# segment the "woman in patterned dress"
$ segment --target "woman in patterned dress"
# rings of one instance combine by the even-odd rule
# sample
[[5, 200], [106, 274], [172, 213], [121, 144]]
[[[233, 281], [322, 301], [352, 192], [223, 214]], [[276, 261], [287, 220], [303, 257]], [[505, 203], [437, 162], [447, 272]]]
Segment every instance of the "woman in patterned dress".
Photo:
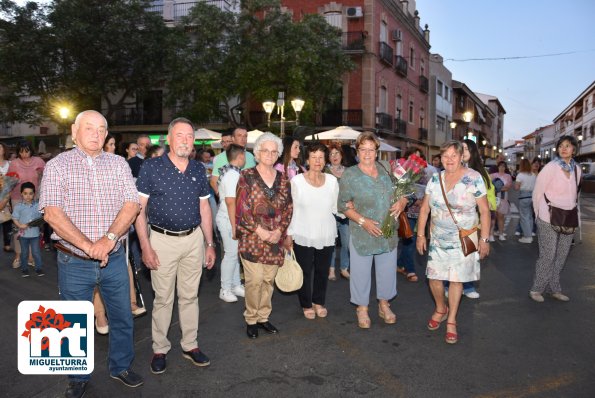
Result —
[[[439, 174], [435, 174], [426, 186], [426, 192], [421, 207], [418, 221], [417, 250], [421, 255], [427, 249], [427, 242], [424, 233], [428, 217], [431, 211], [431, 221], [428, 261], [426, 272], [436, 307], [427, 325], [429, 330], [437, 330], [443, 320], [447, 320], [446, 342], [452, 344], [458, 341], [456, 317], [462, 294], [462, 283], [479, 280], [480, 272], [479, 260], [489, 254], [490, 213], [486, 193], [486, 187], [482, 177], [477, 171], [463, 166], [462, 158], [463, 154], [462, 144], [457, 141], [449, 141], [441, 146], [441, 159], [445, 170]], [[472, 253], [465, 257], [462, 251], [457, 228], [444, 200], [439, 177], [442, 181], [451, 210], [460, 228], [469, 229], [480, 224], [479, 252]], [[450, 281], [448, 306], [445, 301], [443, 281]], [[476, 208], [479, 208], [479, 221]]]
[[283, 265], [285, 253], [284, 245], [292, 245], [286, 234], [292, 217], [293, 207], [289, 181], [286, 175], [274, 169], [273, 165], [283, 150], [283, 145], [280, 139], [271, 133], [265, 133], [256, 140], [254, 150], [257, 167], [242, 170], [238, 183], [236, 196], [237, 200], [236, 220], [239, 243], [238, 250], [244, 267], [245, 285], [245, 310], [244, 315], [247, 325], [247, 335], [251, 338], [257, 338], [259, 328], [268, 333], [277, 334], [278, 330], [269, 321], [272, 305], [273, 283], [279, 266]]

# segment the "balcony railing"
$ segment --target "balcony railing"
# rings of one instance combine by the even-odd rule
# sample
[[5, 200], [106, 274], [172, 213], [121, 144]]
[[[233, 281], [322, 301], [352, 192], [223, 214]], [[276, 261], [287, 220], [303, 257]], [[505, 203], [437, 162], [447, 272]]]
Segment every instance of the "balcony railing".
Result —
[[380, 60], [391, 66], [393, 65], [393, 49], [387, 43], [383, 42], [379, 42], [379, 54]]
[[171, 4], [169, 7], [165, 7], [164, 4], [154, 4], [147, 7], [147, 11], [158, 13], [166, 20], [172, 20], [177, 22], [190, 13], [192, 8], [199, 2], [203, 2], [207, 4], [215, 6], [223, 11], [232, 11], [232, 6], [229, 0], [197, 0]]
[[376, 128], [386, 130], [392, 130], [392, 123], [393, 119], [390, 114], [382, 113], [376, 113]]
[[429, 81], [427, 77], [422, 75], [420, 75], [419, 78], [419, 87], [420, 91], [425, 92], [423, 93], [428, 93], [429, 89]]
[[395, 69], [397, 73], [404, 77], [407, 77], [408, 65], [407, 60], [403, 57], [398, 55], [396, 56], [395, 57]]
[[428, 137], [428, 130], [425, 128], [419, 128], [419, 139], [422, 141], [427, 141]]
[[350, 52], [361, 52], [365, 51], [365, 45], [364, 41], [365, 37], [364, 32], [360, 31], [354, 31], [350, 32], [343, 32], [341, 36], [342, 42], [342, 46], [343, 50]]
[[353, 109], [349, 110], [331, 110], [327, 111], [322, 114], [322, 126], [353, 126], [357, 127], [362, 126], [363, 122], [363, 113], [361, 109]]
[[407, 123], [404, 119], [396, 118], [398, 119], [394, 119], [395, 124], [394, 133], [399, 135], [406, 136], [407, 134]]
[[124, 108], [114, 111], [109, 121], [110, 125], [120, 126], [121, 125], [158, 125], [163, 124], [162, 112], [150, 112], [139, 110], [135, 108]]

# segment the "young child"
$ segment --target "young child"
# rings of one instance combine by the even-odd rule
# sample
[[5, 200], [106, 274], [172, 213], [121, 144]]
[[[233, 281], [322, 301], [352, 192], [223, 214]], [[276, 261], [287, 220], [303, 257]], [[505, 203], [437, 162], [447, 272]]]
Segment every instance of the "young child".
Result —
[[27, 266], [27, 259], [29, 252], [29, 248], [31, 248], [31, 252], [34, 259], [36, 268], [35, 270], [38, 276], [43, 276], [40, 243], [40, 230], [38, 226], [29, 227], [28, 223], [42, 216], [38, 209], [38, 202], [34, 201], [35, 193], [35, 187], [33, 183], [29, 182], [25, 182], [21, 186], [20, 190], [23, 201], [15, 206], [12, 214], [13, 222], [21, 231], [19, 232], [20, 236], [19, 240], [21, 246], [20, 261], [22, 273], [22, 277], [29, 277], [29, 272]]

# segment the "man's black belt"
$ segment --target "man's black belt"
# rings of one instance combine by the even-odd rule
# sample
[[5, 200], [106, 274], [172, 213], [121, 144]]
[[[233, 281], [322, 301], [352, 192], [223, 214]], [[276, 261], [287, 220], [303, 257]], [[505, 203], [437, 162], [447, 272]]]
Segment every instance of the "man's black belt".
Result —
[[170, 236], [181, 237], [189, 235], [195, 231], [199, 226], [196, 226], [190, 229], [182, 231], [172, 231], [164, 229], [154, 225], [150, 225], [150, 227], [153, 231]]

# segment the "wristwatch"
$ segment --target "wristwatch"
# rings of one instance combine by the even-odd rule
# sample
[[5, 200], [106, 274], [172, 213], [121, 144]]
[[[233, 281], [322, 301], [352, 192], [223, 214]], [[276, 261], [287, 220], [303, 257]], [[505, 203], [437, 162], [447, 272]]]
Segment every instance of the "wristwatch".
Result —
[[118, 240], [118, 236], [115, 234], [111, 232], [106, 233], [105, 235], [108, 239], [112, 241], [116, 241]]
[[489, 243], [489, 239], [487, 238], [480, 238], [481, 241], [485, 243]]
[[207, 242], [206, 245], [208, 247], [213, 247], [214, 249], [215, 245], [213, 242]]

